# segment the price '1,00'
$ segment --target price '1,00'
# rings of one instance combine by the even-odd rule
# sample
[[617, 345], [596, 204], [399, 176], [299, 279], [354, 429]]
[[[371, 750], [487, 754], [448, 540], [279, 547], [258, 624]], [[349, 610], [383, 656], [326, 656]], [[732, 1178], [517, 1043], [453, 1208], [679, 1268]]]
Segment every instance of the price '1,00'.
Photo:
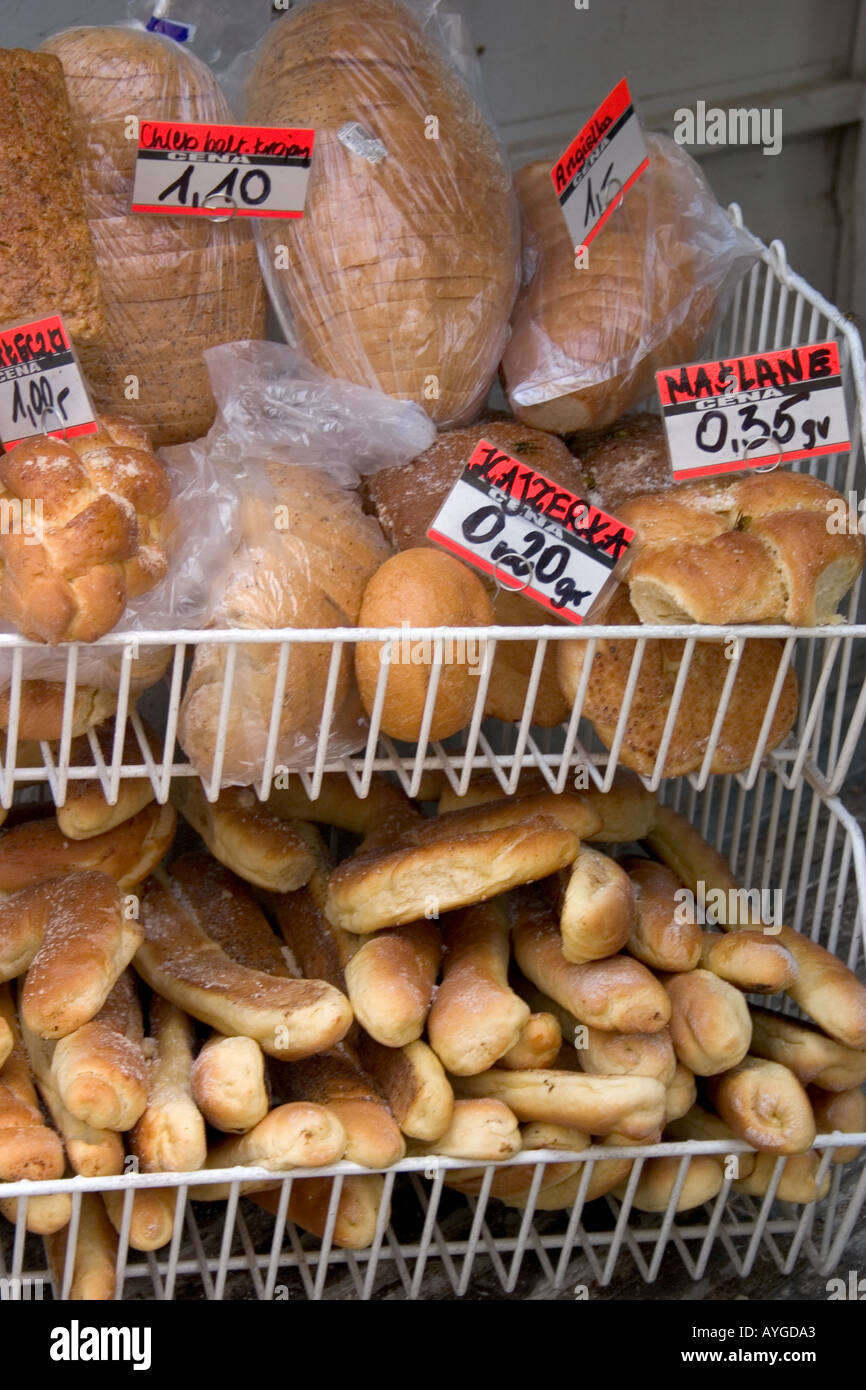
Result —
[[70, 387], [63, 387], [58, 393], [56, 399], [49, 379], [45, 374], [29, 379], [26, 395], [21, 380], [16, 380], [13, 393], [12, 422], [16, 424], [26, 419], [34, 430], [41, 427], [45, 414], [53, 414], [64, 424], [68, 418], [64, 404], [70, 393]]
[[271, 195], [271, 178], [264, 170], [257, 168], [249, 169], [238, 182], [239, 170], [235, 169], [223, 178], [206, 194], [201, 198], [197, 192], [190, 193], [190, 186], [193, 176], [201, 166], [190, 162], [184, 172], [159, 194], [158, 201], [162, 202], [174, 199], [179, 205], [195, 207], [208, 206], [213, 199], [221, 199], [227, 202], [235, 202], [235, 187], [240, 203], [250, 207], [260, 206]]

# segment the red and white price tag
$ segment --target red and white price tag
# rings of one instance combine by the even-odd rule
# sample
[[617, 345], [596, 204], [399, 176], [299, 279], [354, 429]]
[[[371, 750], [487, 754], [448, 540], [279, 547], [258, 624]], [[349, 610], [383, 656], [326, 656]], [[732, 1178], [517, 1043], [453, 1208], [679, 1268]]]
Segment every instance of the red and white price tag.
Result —
[[41, 434], [66, 438], [95, 433], [98, 429], [94, 410], [72, 345], [60, 316], [55, 314], [42, 319], [0, 329], [0, 438], [8, 450], [23, 440]]
[[850, 450], [850, 438], [838, 344], [830, 341], [657, 371], [656, 377], [672, 467], [677, 481], [757, 467], [766, 468], [806, 458]]
[[575, 624], [582, 623], [634, 538], [634, 531], [482, 438], [428, 530], [427, 537], [497, 580], [502, 588], [521, 592], [558, 616]]
[[627, 81], [622, 79], [556, 162], [551, 171], [552, 182], [575, 247], [588, 245], [620, 203], [625, 193], [650, 164], [642, 129], [631, 98]]
[[154, 121], [140, 121], [132, 205], [132, 212], [206, 216], [219, 220], [233, 216], [279, 218], [302, 218], [314, 141], [314, 130]]

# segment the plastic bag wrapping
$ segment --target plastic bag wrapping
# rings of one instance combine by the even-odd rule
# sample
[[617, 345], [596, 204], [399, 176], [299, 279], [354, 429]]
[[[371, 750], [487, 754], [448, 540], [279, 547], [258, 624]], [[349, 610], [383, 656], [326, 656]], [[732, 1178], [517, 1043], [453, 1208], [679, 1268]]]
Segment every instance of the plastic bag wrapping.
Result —
[[[238, 497], [235, 487], [214, 468], [204, 448], [195, 446], [162, 450], [161, 459], [171, 480], [172, 500], [160, 534], [168, 565], [165, 576], [154, 589], [129, 602], [117, 628], [125, 634], [199, 629], [209, 623], [225, 587], [238, 532]], [[139, 644], [129, 659], [127, 642], [112, 647], [109, 635], [104, 646], [82, 644], [77, 647], [76, 690], [73, 717], [73, 734], [82, 733], [113, 714], [124, 665], [129, 664], [131, 699], [160, 680], [172, 661], [172, 645]], [[19, 739], [60, 738], [68, 657], [67, 647], [43, 647], [23, 650]], [[13, 650], [0, 646], [0, 728], [8, 725]], [[0, 632], [15, 632], [10, 625], [0, 622]]]
[[107, 325], [104, 335], [80, 353], [94, 402], [100, 411], [126, 413], [149, 429], [156, 446], [187, 441], [202, 435], [212, 423], [215, 408], [202, 355], [207, 346], [240, 338], [265, 336], [266, 300], [251, 229], [244, 222], [130, 213], [138, 138], [127, 138], [130, 115], [141, 119], [230, 122], [230, 109], [214, 76], [193, 54], [172, 40], [133, 26], [71, 28], [43, 44], [61, 60], [72, 108], [75, 139], [83, 176], [85, 200], [106, 307]]
[[510, 172], [500, 146], [464, 78], [472, 69], [463, 55], [458, 64], [447, 46], [454, 29], [439, 17], [435, 3], [406, 4], [401, 0], [307, 0], [273, 23], [260, 44], [245, 89], [244, 119], [255, 124], [315, 128], [316, 135], [303, 220], [259, 225], [262, 271], [286, 338], [332, 376], [418, 402], [439, 426], [470, 421], [481, 410], [501, 356], [519, 276], [518, 219]]
[[760, 246], [750, 234], [736, 227], [715, 199], [698, 165], [673, 140], [648, 134], [649, 168], [635, 183], [588, 248], [588, 264], [576, 269], [574, 249], [545, 162], [527, 166], [515, 175], [523, 222], [525, 283], [518, 298], [502, 366], [508, 399], [516, 416], [528, 424], [562, 433], [603, 428], [651, 393], [656, 369], [698, 358], [736, 283], [758, 258]]
[[[206, 357], [219, 409], [216, 423], [202, 445], [219, 473], [238, 494], [238, 539], [225, 592], [213, 622], [220, 629], [313, 629], [355, 625], [367, 582], [391, 552], [375, 519], [364, 514], [356, 485], [358, 470], [407, 461], [429, 446], [436, 431], [414, 403], [398, 403], [348, 383], [331, 380], [284, 344], [242, 342], [209, 350]], [[296, 641], [290, 646], [282, 696], [279, 643], [207, 643], [198, 645], [180, 711], [179, 742], [200, 776], [210, 779], [218, 769], [221, 785], [249, 785], [261, 776], [268, 756], [273, 707], [277, 704], [275, 766], [309, 767], [315, 759], [332, 662], [333, 643]], [[363, 744], [367, 729], [354, 680], [351, 645], [345, 645], [336, 667], [328, 749], [329, 760], [346, 756]], [[217, 752], [223, 712], [224, 754]], [[231, 695], [227, 705], [223, 694], [231, 677]]]

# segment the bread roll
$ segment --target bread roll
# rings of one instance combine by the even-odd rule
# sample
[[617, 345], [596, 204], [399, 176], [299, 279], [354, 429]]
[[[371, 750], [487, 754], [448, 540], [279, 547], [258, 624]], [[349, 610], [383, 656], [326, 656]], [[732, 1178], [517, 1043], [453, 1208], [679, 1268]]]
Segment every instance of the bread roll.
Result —
[[[631, 1206], [638, 1211], [651, 1212], [663, 1212], [668, 1210], [681, 1169], [682, 1159], [664, 1156], [646, 1159], [632, 1197]], [[720, 1191], [724, 1180], [722, 1165], [714, 1155], [691, 1155], [674, 1208], [676, 1212], [690, 1210], [712, 1200]], [[625, 1183], [615, 1190], [621, 1200], [625, 1195]]]
[[[247, 83], [246, 120], [271, 126], [316, 126], [316, 143], [304, 218], [265, 232], [270, 265], [276, 243], [288, 246], [289, 266], [274, 273], [272, 288], [286, 326], [290, 323], [302, 351], [331, 375], [418, 402], [440, 426], [473, 419], [482, 404], [499, 361], [517, 281], [518, 235], [511, 179], [502, 154], [467, 88], [430, 31], [403, 5], [377, 0], [362, 10], [344, 0], [288, 14], [266, 32]], [[386, 157], [374, 164], [353, 148], [345, 133], [346, 123], [357, 123], [385, 147]], [[426, 140], [423, 114], [437, 113], [438, 139]]]
[[[588, 1136], [572, 1128], [548, 1123], [535, 1122], [525, 1125], [518, 1131], [519, 1145], [523, 1151], [542, 1149], [559, 1149], [574, 1155], [591, 1146]], [[501, 1167], [495, 1174], [489, 1188], [490, 1195], [511, 1205], [516, 1205], [525, 1199], [533, 1184], [538, 1167], [535, 1163]], [[552, 1191], [581, 1170], [581, 1165], [575, 1160], [545, 1164], [539, 1187], [539, 1203], [543, 1194]], [[486, 1174], [485, 1168], [449, 1170], [444, 1183], [469, 1196], [479, 1196]], [[457, 1106], [502, 1104], [494, 1101], [457, 1101]]]
[[405, 926], [388, 929], [368, 937], [347, 963], [345, 969], [346, 988], [357, 1020], [375, 1040], [389, 1047], [400, 1047], [421, 1037], [433, 997], [442, 951], [442, 937], [434, 922], [417, 922]]
[[320, 822], [330, 827], [338, 827], [362, 836], [404, 828], [407, 824], [420, 821], [421, 813], [400, 787], [386, 780], [383, 774], [373, 773], [366, 797], [359, 796], [348, 777], [341, 773], [326, 773], [323, 777], [317, 798], [311, 799], [298, 775], [291, 775], [280, 779], [280, 784], [271, 786], [267, 804], [278, 815], [285, 819]]
[[279, 892], [292, 892], [308, 881], [316, 864], [315, 843], [303, 822], [284, 822], [259, 801], [252, 790], [245, 788], [228, 788], [221, 792], [216, 802], [209, 803], [199, 780], [188, 778], [173, 783], [173, 798], [184, 819], [196, 830], [213, 856], [248, 882], [264, 889]]
[[148, 1070], [143, 1048], [142, 1017], [133, 979], [128, 970], [118, 980], [103, 1007], [94, 1019], [58, 1041], [52, 1057], [51, 1065], [63, 1103], [74, 1116], [97, 1129], [130, 1130], [142, 1115], [148, 1100]]
[[512, 1157], [521, 1150], [521, 1134], [514, 1114], [502, 1102], [491, 1099], [455, 1100], [449, 1128], [437, 1140], [425, 1143], [415, 1140], [409, 1146], [409, 1155], [434, 1154], [457, 1159], [490, 1162], [502, 1161]]
[[0, 985], [0, 1017], [10, 1039], [10, 1047], [0, 1073], [0, 1182], [14, 1182], [24, 1179], [35, 1181], [62, 1177], [65, 1165], [63, 1147], [57, 1134], [44, 1123], [26, 1054], [18, 1027], [11, 991], [7, 985]]
[[667, 977], [666, 988], [671, 1004], [670, 1034], [678, 1059], [693, 1072], [701, 1076], [711, 1076], [724, 1072], [740, 1063], [748, 1052], [751, 1039], [751, 1021], [747, 1005], [739, 991], [707, 970], [699, 969]]
[[562, 896], [560, 914], [560, 926], [563, 954], [570, 963], [580, 964], [614, 955], [628, 942], [635, 923], [634, 895], [627, 875], [613, 860], [599, 850], [584, 845], [576, 858]]
[[[67, 1296], [70, 1301], [107, 1301], [114, 1298], [118, 1242], [101, 1197], [95, 1193], [83, 1193], [81, 1201], [74, 1253], [72, 1257], [72, 1277]], [[57, 1288], [61, 1288], [68, 1257], [68, 1227], [64, 1227], [46, 1240], [47, 1252]]]
[[647, 1034], [620, 1034], [587, 1027], [585, 1046], [578, 1049], [578, 1058], [582, 1071], [594, 1075], [627, 1075], [656, 1077], [667, 1089], [673, 1083], [677, 1065], [669, 1029]]
[[663, 421], [657, 413], [639, 412], [617, 420], [612, 426], [598, 432], [582, 433], [573, 441], [588, 480], [601, 497], [604, 509], [611, 515], [618, 516], [620, 507], [633, 497], [663, 490], [671, 485], [673, 478]]
[[796, 981], [799, 971], [793, 956], [785, 947], [771, 937], [758, 932], [738, 931], [727, 936], [709, 932], [701, 933], [701, 966], [748, 993], [772, 994], [787, 989]]
[[631, 954], [653, 969], [674, 972], [693, 970], [700, 962], [702, 935], [698, 924], [679, 921], [677, 894], [681, 887], [679, 879], [664, 866], [646, 858], [630, 858], [621, 862], [632, 883], [635, 906], [635, 923], [626, 947]]
[[66, 874], [89, 871], [109, 874], [121, 890], [128, 891], [142, 882], [161, 860], [173, 838], [177, 817], [173, 807], [152, 804], [113, 829], [84, 841], [72, 841], [65, 838], [54, 817], [25, 823], [6, 830], [0, 836], [0, 893], [8, 894]]
[[[840, 1092], [829, 1092], [811, 1085], [807, 1092], [815, 1118], [818, 1134], [852, 1133], [857, 1134], [866, 1134], [866, 1097], [859, 1087]], [[831, 1163], [838, 1164], [856, 1161], [862, 1151], [860, 1145], [842, 1145], [832, 1151]]]
[[694, 161], [668, 138], [648, 135], [649, 166], [593, 240], [588, 263], [575, 270], [575, 249], [551, 182], [549, 159], [523, 167], [515, 177], [533, 273], [517, 302], [502, 367], [508, 401], [516, 416], [525, 423], [561, 433], [603, 428], [652, 393], [657, 368], [698, 359], [726, 275], [742, 274], [754, 256], [744, 237], [734, 232]]
[[790, 1154], [804, 1152], [814, 1141], [816, 1132], [815, 1121], [806, 1093], [794, 1074], [782, 1065], [752, 1056], [748, 1056], [723, 1075], [712, 1077], [708, 1084], [708, 1095], [714, 1107], [731, 1128], [755, 1148], [766, 1152]]
[[[177, 1188], [141, 1188], [133, 1192], [130, 1201], [130, 1212], [128, 1230], [128, 1243], [132, 1249], [144, 1252], [159, 1250], [169, 1243], [172, 1237], [176, 1208]], [[121, 1235], [123, 1225], [125, 1194], [119, 1190], [102, 1193], [107, 1214], [116, 1232]]]
[[[235, 874], [207, 854], [192, 852], [174, 859], [165, 883], [176, 898], [205, 928], [209, 936], [238, 964], [267, 974], [291, 978], [294, 973], [287, 962], [284, 949], [247, 884]], [[318, 852], [318, 838], [311, 835], [311, 840]]]
[[562, 1031], [556, 1016], [543, 1010], [531, 1014], [521, 1030], [516, 1043], [499, 1060], [499, 1066], [511, 1070], [524, 1070], [537, 1067], [548, 1068], [554, 1065], [562, 1044]]
[[758, 1056], [777, 1062], [789, 1068], [805, 1086], [812, 1082], [826, 1091], [842, 1092], [862, 1084], [866, 1079], [866, 1049], [852, 1049], [824, 1035], [816, 1026], [805, 1021], [753, 1006], [751, 1010], [753, 1027], [752, 1051]]
[[[403, 551], [383, 563], [366, 587], [358, 621], [361, 627], [485, 627], [495, 619], [482, 583], [471, 569], [447, 553], [425, 548]], [[381, 732], [397, 739], [418, 740], [437, 652], [435, 641], [397, 637], [392, 644], [360, 641], [355, 648], [355, 667], [362, 701], [369, 716], [373, 713], [378, 685], [385, 667], [387, 682], [381, 714]], [[484, 649], [477, 643], [444, 641], [428, 736], [433, 739], [445, 738], [465, 727], [472, 719], [484, 660]]]
[[694, 1074], [680, 1062], [677, 1061], [673, 1079], [666, 1088], [665, 1123], [678, 1119], [687, 1113], [694, 1104], [697, 1097], [697, 1089]]
[[[512, 939], [515, 959], [523, 975], [582, 1024], [614, 1032], [655, 1032], [665, 1027], [670, 1019], [671, 1004], [665, 990], [650, 972], [638, 962], [622, 955], [578, 966], [568, 962], [564, 956], [557, 919], [548, 902], [537, 891], [518, 894], [515, 900], [515, 922]], [[572, 1029], [567, 1040], [575, 1036]]]
[[430, 1142], [438, 1140], [452, 1122], [454, 1094], [439, 1060], [427, 1044], [419, 1040], [398, 1049], [387, 1048], [361, 1033], [359, 1043], [359, 1057], [362, 1065], [384, 1096], [402, 1132], [410, 1138]]
[[[742, 1137], [737, 1133], [720, 1117], [697, 1104], [693, 1104], [684, 1115], [667, 1119], [665, 1130], [665, 1137], [678, 1142], [685, 1141], [720, 1141], [728, 1143], [739, 1143]], [[742, 1179], [748, 1178], [754, 1170], [758, 1155], [746, 1152], [736, 1154], [738, 1176]]]
[[[739, 664], [709, 770], [719, 774], [741, 771], [752, 762], [783, 654], [783, 644], [769, 638], [744, 640]], [[641, 660], [639, 678], [626, 716], [619, 756], [622, 764], [645, 776], [653, 776], [685, 650], [685, 641], [647, 642]], [[661, 773], [666, 778], [684, 775], [702, 768], [730, 667], [723, 643], [697, 642], [694, 647]], [[606, 747], [611, 748], [617, 733], [635, 653], [635, 640], [622, 638], [600, 644], [594, 654], [582, 709]], [[784, 739], [793, 726], [797, 708], [797, 680], [792, 668], [787, 668], [762, 750], [767, 754]], [[559, 682], [569, 703], [573, 705], [580, 687], [588, 643], [565, 642], [558, 644]], [[604, 611], [605, 626], [639, 626], [625, 587], [621, 585]]]
[[34, 1195], [26, 1199], [10, 1198], [0, 1199], [0, 1212], [11, 1224], [17, 1224], [20, 1210], [19, 1202], [26, 1202], [26, 1211], [24, 1219], [25, 1228], [29, 1233], [45, 1236], [54, 1234], [68, 1225], [72, 1212], [72, 1199], [68, 1192]]
[[[361, 1250], [369, 1247], [375, 1238], [384, 1188], [384, 1179], [376, 1174], [360, 1175], [349, 1174], [342, 1178], [331, 1239], [338, 1248]], [[336, 1179], [313, 1177], [293, 1179], [286, 1212], [287, 1219], [321, 1239], [326, 1231]], [[271, 1190], [249, 1194], [250, 1200], [274, 1216], [278, 1213], [281, 1195], [279, 1187]]]
[[[775, 1199], [796, 1204], [807, 1204], [827, 1197], [830, 1186], [830, 1172], [826, 1172], [820, 1184], [817, 1178], [821, 1161], [821, 1154], [813, 1149], [805, 1153], [792, 1155], [785, 1159], [782, 1173], [775, 1192]], [[745, 1195], [759, 1197], [766, 1195], [774, 1176], [778, 1160], [775, 1155], [761, 1153], [755, 1156], [755, 1165], [750, 1174], [742, 1176], [733, 1183], [734, 1190]]]
[[215, 1128], [227, 1133], [245, 1133], [263, 1119], [269, 1108], [264, 1056], [258, 1043], [251, 1038], [240, 1036], [227, 1037], [215, 1032], [204, 1044], [191, 1068], [190, 1083], [192, 1098], [206, 1121]]
[[[70, 29], [47, 40], [44, 46], [60, 58], [72, 109], [75, 140], [106, 304], [107, 330], [85, 363], [95, 402], [103, 409], [122, 409], [153, 430], [155, 441], [162, 445], [200, 437], [211, 425], [215, 408], [202, 352], [215, 343], [265, 337], [265, 297], [247, 219], [233, 218], [220, 225], [199, 217], [145, 217], [129, 215], [137, 142], [124, 139], [128, 115], [145, 120], [229, 122], [229, 109], [212, 73], [184, 47], [162, 36], [125, 26]], [[129, 373], [139, 380], [138, 399], [126, 399]]]
[[173, 1172], [196, 1171], [203, 1166], [207, 1150], [204, 1120], [193, 1099], [191, 1088], [192, 1046], [192, 1023], [182, 1011], [155, 994], [150, 1002], [150, 1030], [154, 1044], [154, 1054], [149, 1065], [149, 1091], [146, 1109], [130, 1136], [130, 1147], [143, 1172]]
[[[245, 1135], [223, 1140], [209, 1149], [203, 1169], [220, 1169], [248, 1165], [276, 1172], [295, 1167], [323, 1167], [340, 1161], [345, 1150], [346, 1136], [342, 1125], [335, 1115], [320, 1105], [304, 1102], [279, 1105]], [[191, 1188], [190, 1194], [193, 1200], [208, 1201], [225, 1200], [230, 1192], [231, 1183], [214, 1183]]]
[[[609, 792], [601, 792], [593, 786], [576, 793], [577, 799], [597, 815], [598, 824], [593, 827], [584, 826], [582, 836], [594, 843], [626, 843], [643, 839], [655, 820], [656, 800], [635, 775], [623, 769], [618, 769]], [[473, 777], [464, 794], [459, 797], [447, 781], [441, 790], [438, 809], [440, 816], [448, 812], [503, 799], [499, 779], [492, 774], [482, 773]], [[520, 799], [548, 791], [548, 783], [539, 770], [532, 767], [522, 770], [515, 796]], [[575, 792], [558, 793], [569, 801], [575, 800]]]
[[83, 872], [56, 879], [6, 899], [2, 906], [10, 913], [28, 893], [44, 895], [44, 932], [27, 970], [19, 1001], [22, 1021], [39, 1036], [54, 1039], [63, 1038], [94, 1018], [106, 1003], [108, 996], [140, 945], [144, 935], [138, 923], [126, 917], [119, 889], [110, 875], [96, 872]]
[[[87, 839], [114, 829], [153, 802], [155, 794], [150, 777], [124, 777], [119, 781], [116, 801], [109, 805], [100, 779], [70, 780], [67, 784], [64, 804], [57, 808], [57, 823], [62, 834], [70, 840]], [[126, 729], [120, 756], [120, 766], [142, 762], [142, 751], [134, 728], [130, 724]], [[70, 766], [92, 765], [94, 756], [88, 737], [75, 738], [70, 749]], [[108, 766], [112, 760], [115, 731], [113, 721], [98, 728], [94, 733], [103, 759]], [[146, 739], [152, 756], [159, 760], [160, 754], [158, 735], [145, 727]]]
[[840, 495], [822, 479], [786, 470], [778, 474], [753, 473], [739, 478], [702, 479], [627, 502], [618, 516], [636, 531], [628, 577], [631, 602], [642, 622], [748, 623], [765, 621], [810, 626], [833, 622], [838, 604], [862, 569], [866, 545], [861, 534], [832, 534], [828, 529], [828, 512]]
[[40, 1094], [53, 1123], [60, 1135], [70, 1164], [75, 1173], [85, 1177], [101, 1177], [119, 1174], [123, 1169], [124, 1151], [120, 1135], [114, 1131], [94, 1128], [71, 1114], [62, 1103], [51, 1068], [52, 1044], [30, 1031], [22, 1018], [21, 1032], [28, 1059]]
[[385, 1168], [400, 1160], [405, 1152], [405, 1145], [397, 1123], [380, 1093], [344, 1048], [290, 1064], [270, 1063], [269, 1071], [276, 1095], [283, 1101], [310, 1101], [323, 1106], [338, 1118], [345, 1131], [345, 1157], [348, 1161], [374, 1169]]
[[579, 848], [579, 832], [567, 827], [597, 824], [597, 818], [575, 798], [571, 803], [552, 796], [495, 802], [485, 807], [454, 812], [417, 825], [386, 841], [365, 842], [355, 854], [331, 873], [324, 910], [331, 922], [349, 931], [364, 934], [389, 926], [485, 901], [514, 886], [547, 876], [574, 859]]
[[445, 951], [442, 977], [428, 1020], [429, 1042], [447, 1070], [456, 1075], [472, 1075], [486, 1070], [515, 1045], [530, 1014], [529, 1006], [508, 986], [509, 942], [509, 920], [501, 898], [445, 917], [441, 927]]
[[148, 984], [169, 1000], [225, 1035], [241, 1034], [255, 1038], [264, 1051], [288, 1061], [327, 1049], [344, 1036], [353, 1018], [347, 998], [323, 981], [282, 979], [238, 965], [211, 939], [192, 915], [169, 892], [151, 880], [142, 898], [142, 922], [145, 938], [135, 957], [135, 968]]
[[661, 1125], [664, 1108], [664, 1087], [656, 1078], [631, 1076], [588, 1076], [560, 1070], [533, 1070], [522, 1072], [493, 1069], [481, 1075], [458, 1078], [456, 1084], [458, 1095], [468, 1097], [488, 1097], [502, 1100], [521, 1121], [543, 1121], [578, 1129], [583, 1133], [606, 1134], [616, 1131], [634, 1138], [645, 1138]]

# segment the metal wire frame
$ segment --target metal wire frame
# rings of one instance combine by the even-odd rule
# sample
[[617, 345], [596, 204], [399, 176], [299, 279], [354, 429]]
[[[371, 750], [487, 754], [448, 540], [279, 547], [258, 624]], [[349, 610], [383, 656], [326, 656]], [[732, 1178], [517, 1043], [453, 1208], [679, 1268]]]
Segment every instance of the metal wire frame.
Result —
[[[692, 1160], [699, 1155], [748, 1152], [748, 1145], [707, 1141], [617, 1148], [596, 1147], [571, 1157], [585, 1173], [572, 1208], [560, 1214], [536, 1210], [546, 1165], [569, 1158], [560, 1151], [521, 1153], [508, 1166], [531, 1164], [534, 1170], [524, 1212], [510, 1212], [489, 1194], [499, 1164], [468, 1164], [442, 1158], [408, 1158], [386, 1172], [374, 1240], [367, 1251], [340, 1250], [333, 1239], [344, 1177], [368, 1171], [344, 1162], [325, 1169], [276, 1176], [259, 1169], [239, 1168], [196, 1174], [135, 1174], [0, 1186], [0, 1199], [67, 1190], [73, 1196], [73, 1234], [77, 1227], [81, 1193], [120, 1190], [125, 1194], [116, 1270], [116, 1297], [170, 1299], [175, 1297], [340, 1298], [459, 1296], [492, 1285], [513, 1293], [521, 1280], [531, 1280], [537, 1296], [567, 1288], [570, 1282], [603, 1287], [629, 1268], [651, 1284], [672, 1259], [700, 1280], [712, 1259], [726, 1258], [736, 1273], [745, 1277], [760, 1259], [769, 1259], [785, 1275], [803, 1260], [826, 1276], [837, 1268], [866, 1202], [866, 1167], [830, 1165], [836, 1147], [866, 1142], [864, 1136], [820, 1136], [818, 1183], [830, 1171], [830, 1189], [821, 1201], [801, 1207], [778, 1201], [775, 1195], [785, 1162], [779, 1159], [765, 1197], [745, 1197], [727, 1179], [717, 1197], [703, 1207], [677, 1215], [674, 1206]], [[681, 811], [724, 854], [744, 886], [779, 890], [787, 922], [839, 954], [853, 970], [866, 970], [866, 847], [856, 819], [809, 775], [791, 790], [778, 769], [762, 768], [753, 787], [731, 777], [711, 777], [702, 792], [685, 778], [663, 785], [663, 799]], [[163, 1250], [143, 1256], [129, 1251], [128, 1236], [134, 1192], [146, 1186], [176, 1190], [173, 1238]], [[334, 1185], [323, 1237], [317, 1241], [286, 1220], [292, 1182], [303, 1176], [333, 1176]], [[36, 1238], [27, 1235], [25, 1200], [20, 1201], [16, 1224], [0, 1229], [0, 1277], [46, 1278], [46, 1261]], [[642, 1164], [653, 1155], [681, 1158], [679, 1177], [665, 1212], [646, 1215], [631, 1208]], [[624, 1192], [586, 1205], [584, 1200], [594, 1163], [620, 1156], [635, 1162]], [[240, 1194], [240, 1184], [258, 1179], [282, 1182], [275, 1219], [250, 1206]], [[469, 1166], [486, 1170], [478, 1198], [461, 1197], [446, 1185], [448, 1172]], [[233, 1184], [227, 1202], [203, 1206], [187, 1198], [192, 1186], [223, 1181]], [[71, 1254], [55, 1291], [65, 1297], [72, 1277]], [[772, 1006], [795, 1012], [788, 999]]]
[[[65, 697], [60, 741], [40, 745], [37, 767], [17, 765], [21, 682], [33, 669], [31, 662], [46, 649], [16, 636], [0, 635], [0, 669], [9, 692], [8, 737], [0, 771], [0, 803], [8, 808], [17, 788], [42, 784], [61, 802], [69, 781], [98, 777], [109, 801], [116, 800], [121, 778], [148, 776], [159, 801], [167, 799], [172, 778], [193, 775], [193, 768], [175, 743], [186, 656], [204, 642], [226, 647], [225, 674], [208, 795], [218, 792], [240, 644], [275, 644], [275, 682], [263, 763], [256, 780], [262, 798], [285, 764], [278, 757], [279, 716], [290, 662], [303, 644], [326, 642], [332, 650], [317, 737], [302, 770], [308, 790], [315, 796], [325, 771], [345, 770], [363, 795], [374, 771], [393, 771], [414, 796], [426, 771], [442, 769], [453, 787], [464, 789], [475, 771], [493, 770], [506, 790], [513, 788], [521, 766], [538, 766], [553, 789], [563, 789], [576, 768], [586, 765], [596, 783], [608, 788], [621, 758], [623, 738], [647, 645], [661, 639], [686, 640], [662, 741], [647, 786], [657, 788], [697, 641], [738, 639], [703, 762], [691, 777], [698, 790], [706, 785], [742, 653], [742, 641], [779, 637], [784, 644], [777, 676], [745, 782], [755, 786], [766, 754], [767, 738], [789, 663], [797, 670], [800, 696], [796, 726], [784, 744], [768, 756], [792, 789], [807, 768], [830, 796], [842, 787], [866, 719], [866, 676], [855, 690], [851, 680], [855, 641], [866, 636], [866, 625], [857, 623], [859, 583], [846, 602], [843, 624], [821, 628], [661, 626], [610, 629], [599, 625], [574, 630], [543, 626], [521, 628], [359, 629], [113, 633], [96, 645], [115, 661], [119, 723], [109, 758], [104, 758], [93, 735], [89, 735], [90, 759], [70, 768], [71, 722], [78, 687], [79, 647], [57, 648]], [[842, 313], [788, 268], [783, 243], [774, 240], [738, 288], [708, 356], [745, 354], [833, 338], [840, 342], [851, 436], [851, 452], [796, 462], [792, 469], [822, 476], [844, 496], [866, 502], [866, 370], [859, 334]], [[378, 733], [390, 668], [385, 664], [367, 732], [350, 758], [329, 754], [338, 671], [351, 663], [352, 644], [387, 639], [432, 642], [431, 674], [419, 741], [410, 751]], [[489, 676], [482, 665], [473, 713], [463, 734], [445, 743], [428, 738], [432, 711], [449, 643], [481, 641], [491, 662], [498, 645], [514, 641], [534, 641], [536, 649], [522, 717], [492, 740], [482, 715]], [[637, 641], [612, 749], [605, 750], [581, 712], [597, 643], [607, 637]], [[561, 641], [587, 643], [582, 680], [568, 722], [556, 732], [534, 728], [532, 715], [546, 651]], [[133, 661], [144, 648], [172, 648], [161, 713], [162, 747], [158, 757], [150, 754], [130, 698]], [[123, 733], [128, 716], [139, 737], [141, 760], [123, 763]], [[741, 227], [742, 211], [733, 203], [731, 217]]]

